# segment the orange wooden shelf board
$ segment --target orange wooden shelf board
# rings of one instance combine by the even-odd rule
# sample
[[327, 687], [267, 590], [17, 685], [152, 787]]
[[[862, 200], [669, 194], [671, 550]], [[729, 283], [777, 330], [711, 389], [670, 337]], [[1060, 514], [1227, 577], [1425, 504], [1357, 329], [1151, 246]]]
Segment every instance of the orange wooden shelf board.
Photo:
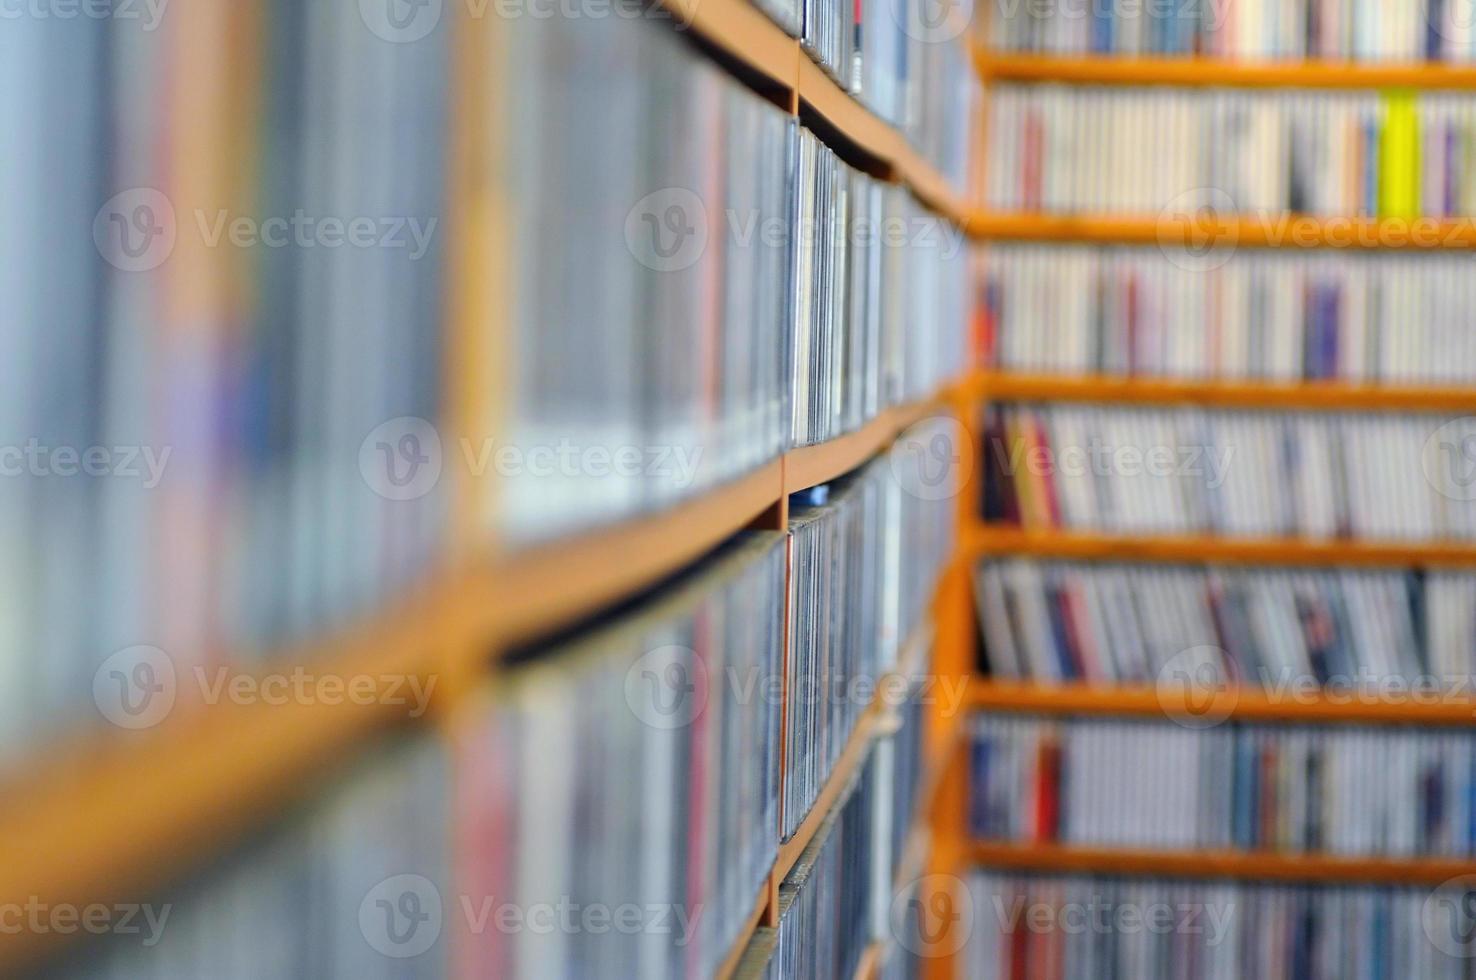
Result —
[[1301, 215], [1242, 216], [1126, 215], [1081, 214], [1077, 215], [974, 211], [966, 226], [972, 237], [988, 240], [1138, 244], [1157, 244], [1171, 254], [1187, 248], [1200, 257], [1209, 248], [1307, 248], [1423, 250], [1468, 249], [1476, 244], [1476, 221], [1430, 218], [1402, 219], [1324, 218]]
[[1476, 873], [1476, 860], [1435, 858], [1360, 858], [1313, 854], [1283, 854], [1221, 851], [1165, 852], [1031, 843], [975, 842], [970, 847], [974, 863], [992, 868], [1025, 871], [1318, 882], [1375, 883], [1397, 885], [1437, 885], [1455, 876]]
[[1476, 89], [1476, 66], [1427, 63], [1402, 63], [1384, 64], [1306, 60], [1286, 61], [1239, 61], [1213, 58], [1173, 57], [1158, 58], [1098, 56], [1064, 57], [994, 52], [975, 47], [975, 60], [978, 71], [987, 80], [1112, 85], [1145, 85], [1367, 89], [1371, 88]]
[[1281, 721], [1295, 723], [1338, 723], [1376, 725], [1431, 725], [1476, 726], [1476, 699], [1433, 690], [1392, 690], [1380, 695], [1347, 691], [1314, 692], [1293, 686], [1284, 691], [1232, 687], [1200, 692], [1189, 699], [1182, 690], [1140, 684], [1106, 685], [1072, 682], [1057, 685], [1011, 680], [977, 679], [971, 687], [969, 702], [975, 709], [1053, 715], [1142, 716], [1210, 723], [1220, 720]]
[[1135, 537], [1054, 530], [1031, 530], [991, 525], [978, 525], [963, 532], [963, 550], [969, 559], [1006, 555], [1079, 560], [1290, 565], [1331, 565], [1436, 567], [1476, 565], [1476, 542], [1419, 543], [1356, 541], [1318, 541], [1274, 538], [1260, 539], [1224, 538], [1209, 536], [1150, 535]]
[[[335, 703], [325, 698], [277, 705], [224, 702], [189, 711], [182, 707], [156, 729], [76, 747], [7, 785], [0, 821], [0, 902], [24, 904], [32, 896], [53, 906], [142, 901], [181, 870], [220, 852], [312, 786], [314, 776], [332, 769], [346, 751], [375, 732], [412, 720], [410, 705]], [[412, 603], [337, 642], [333, 648], [281, 661], [318, 677], [418, 677], [424, 690], [438, 675], [438, 630], [427, 627], [426, 606]], [[25, 930], [0, 943], [0, 963], [7, 968], [45, 954], [66, 936]]]
[[759, 894], [756, 903], [746, 919], [727, 956], [716, 972], [716, 980], [730, 980], [736, 972], [752, 938], [762, 922], [769, 902], [769, 892], [766, 881]]
[[999, 372], [982, 374], [971, 383], [971, 395], [981, 400], [1098, 402], [1132, 404], [1186, 404], [1215, 407], [1348, 411], [1476, 411], [1476, 387], [1441, 387], [1391, 384], [1379, 386], [1330, 381], [1290, 383], [1250, 381], [1188, 380], [1145, 377], [1124, 378]]

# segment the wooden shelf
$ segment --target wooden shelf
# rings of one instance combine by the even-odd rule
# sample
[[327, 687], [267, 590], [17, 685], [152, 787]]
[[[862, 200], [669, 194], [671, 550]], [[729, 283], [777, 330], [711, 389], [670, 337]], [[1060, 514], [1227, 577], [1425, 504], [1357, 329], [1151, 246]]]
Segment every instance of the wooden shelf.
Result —
[[728, 955], [718, 969], [716, 975], [717, 980], [730, 980], [737, 971], [752, 938], [762, 922], [770, 899], [769, 889], [766, 882], [759, 895], [754, 907], [747, 917], [739, 934], [734, 941]]
[[737, 65], [741, 73], [760, 80], [761, 86], [793, 110], [815, 114], [825, 126], [884, 171], [887, 178], [907, 185], [923, 205], [963, 227], [971, 209], [934, 166], [922, 159], [897, 129], [885, 122], [833, 80], [803, 50], [798, 40], [789, 36], [747, 0], [661, 0], [676, 21], [719, 50], [725, 58]]
[[[1393, 692], [1383, 697], [1353, 692], [1324, 692], [1310, 697], [1296, 690], [1276, 691], [1233, 687], [1205, 693], [1206, 699], [1195, 715], [1208, 720], [1371, 725], [1476, 726], [1476, 699], [1427, 693]], [[1148, 685], [1107, 685], [1073, 681], [1057, 685], [1000, 679], [977, 679], [970, 687], [969, 704], [976, 710], [1062, 716], [1148, 717], [1166, 719], [1184, 717], [1185, 701], [1180, 691]]]
[[928, 401], [911, 406], [889, 410], [856, 431], [821, 444], [791, 450], [784, 458], [784, 492], [790, 494], [831, 481], [854, 470], [894, 442], [898, 435], [912, 425], [941, 410], [936, 401]]
[[781, 882], [789, 875], [805, 849], [829, 816], [854, 776], [866, 759], [872, 746], [878, 703], [874, 702], [857, 720], [856, 725], [824, 786], [799, 827], [789, 841], [781, 843], [775, 874]]
[[512, 552], [471, 571], [457, 587], [460, 608], [453, 618], [471, 624], [470, 631], [477, 641], [469, 649], [485, 644], [521, 642], [572, 624], [595, 611], [641, 591], [693, 562], [751, 523], [784, 495], [785, 460], [778, 458], [745, 477], [671, 509], [566, 540]]
[[753, 4], [745, 0], [662, 0], [662, 4], [672, 14], [676, 21], [722, 51], [725, 56], [760, 76], [773, 86], [785, 92], [795, 85], [799, 41], [789, 36]]
[[970, 846], [974, 864], [997, 869], [1033, 872], [1205, 878], [1228, 878], [1261, 881], [1361, 883], [1395, 885], [1438, 885], [1453, 877], [1476, 873], [1476, 860], [1435, 858], [1361, 858], [1333, 856], [1217, 851], [1193, 852], [1160, 852], [1124, 849], [1075, 847], [1052, 844], [976, 842]]
[[[278, 706], [224, 702], [191, 713], [176, 705], [177, 715], [150, 732], [117, 733], [94, 744], [81, 744], [14, 780], [4, 791], [5, 806], [0, 812], [0, 901], [23, 904], [33, 895], [48, 905], [135, 902], [182, 871], [226, 850], [284, 806], [301, 798], [353, 748], [375, 733], [411, 721], [409, 705], [297, 703]], [[327, 648], [282, 661], [321, 677], [416, 677], [427, 685], [435, 678], [440, 635], [423, 604], [406, 604]], [[0, 958], [0, 973], [43, 956], [70, 938], [52, 931], [24, 930], [6, 938]]]
[[910, 187], [918, 198], [930, 207], [961, 226], [966, 225], [969, 209], [963, 198], [952, 189], [940, 172], [918, 154], [900, 133], [845, 91], [801, 50], [798, 63], [797, 89], [800, 102], [868, 156], [886, 165], [892, 178]]
[[[239, 706], [223, 703], [180, 715], [137, 738], [117, 734], [84, 742], [9, 778], [0, 790], [6, 800], [0, 825], [0, 903], [38, 896], [51, 904], [130, 901], [197, 865], [311, 790], [314, 779], [376, 734], [410, 720], [407, 705], [328, 705], [321, 703]], [[481, 681], [499, 650], [565, 628], [682, 570], [785, 498], [791, 489], [834, 478], [882, 449], [908, 422], [932, 409], [930, 403], [889, 414], [860, 433], [810, 449], [773, 461], [747, 476], [669, 510], [575, 538], [506, 554], [433, 584], [416, 598], [327, 641], [312, 642], [276, 658], [288, 670], [299, 665], [317, 677], [414, 676], [433, 686], [437, 707]], [[42, 955], [64, 938], [52, 933], [11, 937], [0, 960], [5, 965]], [[867, 736], [872, 720], [868, 715], [857, 731]], [[161, 857], [159, 841], [169, 841], [168, 855]]]
[[1125, 378], [1066, 375], [1037, 375], [999, 372], [981, 375], [970, 383], [970, 394], [977, 400], [1020, 401], [1065, 401], [1152, 405], [1177, 404], [1242, 409], [1356, 411], [1423, 411], [1476, 412], [1476, 387], [1441, 387], [1391, 384], [1378, 386], [1332, 381], [1289, 383], [1249, 381], [1187, 380], [1144, 377]]
[[1375, 249], [1412, 250], [1468, 249], [1476, 245], [1476, 222], [1464, 219], [1417, 218], [1413, 219], [1325, 218], [1300, 215], [1251, 216], [1117, 215], [1068, 215], [975, 211], [966, 225], [972, 237], [984, 240], [1156, 245], [1171, 249], [1189, 247], [1197, 253], [1209, 247]]
[[1325, 565], [1427, 567], [1455, 567], [1476, 566], [1476, 542], [1420, 543], [1361, 541], [1307, 541], [1291, 539], [1247, 539], [1206, 536], [1153, 535], [1137, 537], [1051, 530], [1033, 531], [987, 524], [964, 530], [962, 545], [969, 561], [999, 555], [1025, 555], [1029, 557], [1096, 561], [1209, 563], [1285, 565]]
[[985, 80], [1106, 85], [1143, 85], [1357, 89], [1398, 88], [1476, 90], [1476, 66], [1433, 63], [1364, 63], [1303, 60], [1291, 61], [1244, 61], [1191, 57], [1166, 57], [1156, 58], [1099, 56], [1065, 57], [993, 52], [975, 47], [976, 68]]

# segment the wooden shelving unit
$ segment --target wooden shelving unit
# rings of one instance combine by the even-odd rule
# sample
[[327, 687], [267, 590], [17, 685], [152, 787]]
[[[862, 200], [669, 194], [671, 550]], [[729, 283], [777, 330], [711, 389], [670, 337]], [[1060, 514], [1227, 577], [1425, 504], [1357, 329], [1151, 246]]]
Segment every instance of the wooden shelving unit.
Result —
[[989, 81], [1042, 82], [1088, 85], [1352, 89], [1405, 88], [1460, 90], [1476, 90], [1476, 66], [1433, 63], [1364, 63], [1321, 61], [1254, 62], [1194, 57], [1163, 57], [1155, 58], [1100, 56], [1064, 57], [995, 52], [976, 46], [974, 59], [980, 75]]
[[[375, 735], [410, 722], [408, 705], [305, 704], [236, 706], [225, 702], [181, 715], [138, 737], [84, 741], [11, 777], [0, 790], [8, 802], [0, 816], [0, 900], [42, 897], [51, 904], [125, 901], [173, 879], [311, 790], [312, 781]], [[663, 512], [575, 538], [497, 556], [431, 584], [414, 597], [338, 636], [288, 652], [278, 659], [324, 677], [413, 676], [434, 687], [433, 714], [482, 681], [500, 650], [563, 629], [676, 573], [784, 501], [789, 493], [836, 478], [883, 450], [907, 424], [935, 409], [935, 402], [889, 412], [857, 433], [781, 457], [738, 480]], [[26, 932], [6, 941], [0, 964], [30, 962], [66, 937]], [[160, 840], [169, 840], [168, 860], [160, 860]], [[869, 733], [870, 715], [857, 731]]]
[[[1312, 697], [1294, 689], [1281, 692], [1235, 687], [1199, 693], [1197, 716], [1230, 721], [1380, 725], [1434, 725], [1476, 728], [1476, 699], [1425, 692], [1392, 693], [1381, 696], [1351, 692], [1323, 692]], [[1060, 716], [1093, 716], [1166, 718], [1183, 716], [1186, 695], [1181, 691], [1149, 685], [1103, 685], [1075, 682], [1056, 684], [980, 678], [970, 688], [969, 703], [978, 710]]]
[[[1476, 247], [1476, 224], [1468, 220], [1320, 218], [1305, 215], [1004, 213], [980, 209], [969, 216], [968, 231], [980, 241], [1138, 245], [1160, 248], [1169, 259], [1182, 250], [1201, 257], [1213, 248], [1315, 248], [1377, 250], [1455, 250]], [[1476, 542], [1425, 543], [1222, 538], [1193, 535], [1128, 536], [985, 525], [977, 517], [977, 481], [962, 526], [961, 552], [968, 563], [995, 556], [1102, 561], [1423, 567], [1476, 566]], [[1476, 389], [1434, 385], [1378, 386], [1331, 382], [1286, 383], [981, 373], [967, 387], [969, 402], [1021, 401], [1198, 406], [1277, 411], [1476, 412]], [[1476, 859], [1354, 858], [1333, 855], [1217, 851], [1169, 852], [1053, 844], [971, 841], [962, 845], [966, 864], [1022, 873], [1116, 875], [1428, 886], [1476, 871]], [[1231, 87], [1364, 90], [1384, 88], [1476, 91], [1476, 65], [1234, 62], [1202, 58], [1055, 57], [997, 52], [974, 46], [975, 69], [985, 81], [1113, 86]], [[1284, 691], [1228, 688], [1194, 704], [1228, 721], [1469, 727], [1476, 724], [1476, 699], [1447, 692], [1311, 693], [1292, 686]], [[1185, 692], [1145, 685], [1049, 684], [974, 677], [968, 701], [973, 710], [1065, 716], [1183, 717]], [[950, 777], [956, 810], [967, 809], [967, 771]], [[966, 417], [976, 444], [978, 419]], [[950, 976], [951, 964], [930, 976]]]
[[1162, 379], [1153, 377], [1113, 377], [1007, 373], [981, 373], [970, 382], [970, 392], [975, 399], [998, 401], [1057, 401], [1141, 405], [1190, 405], [1213, 408], [1286, 410], [1445, 412], [1458, 413], [1476, 412], [1476, 387], [1420, 386], [1409, 384], [1372, 385], [1330, 381], [1281, 382]]
[[1232, 879], [1287, 882], [1310, 881], [1354, 884], [1437, 885], [1458, 876], [1476, 873], [1476, 859], [1358, 858], [1316, 854], [1216, 851], [1186, 852], [1161, 852], [1106, 848], [1089, 848], [1039, 843], [975, 842], [970, 851], [975, 864], [995, 869], [1033, 872]]
[[970, 207], [933, 166], [922, 159], [899, 132], [850, 95], [804, 52], [798, 40], [790, 37], [747, 0], [661, 0], [677, 22], [713, 46], [776, 99], [802, 118], [816, 119], [880, 169], [890, 179], [907, 185], [925, 206], [963, 227]]
[[1212, 247], [1416, 250], [1468, 249], [1476, 245], [1476, 222], [1462, 219], [1419, 218], [1415, 219], [1326, 218], [1303, 215], [1184, 215], [1176, 213], [1153, 215], [1048, 214], [1023, 212], [992, 212], [975, 211], [966, 222], [969, 233], [980, 240], [1142, 245], [1156, 245], [1168, 249], [1190, 248], [1199, 253]]
[[1361, 540], [1315, 540], [1226, 538], [1204, 535], [1158, 535], [1134, 536], [1053, 530], [1031, 530], [995, 525], [979, 525], [966, 531], [962, 549], [972, 559], [1006, 555], [1024, 555], [1029, 557], [1097, 561], [1207, 563], [1285, 565], [1343, 565], [1367, 567], [1414, 567], [1419, 568], [1476, 566], [1476, 542], [1381, 542]]

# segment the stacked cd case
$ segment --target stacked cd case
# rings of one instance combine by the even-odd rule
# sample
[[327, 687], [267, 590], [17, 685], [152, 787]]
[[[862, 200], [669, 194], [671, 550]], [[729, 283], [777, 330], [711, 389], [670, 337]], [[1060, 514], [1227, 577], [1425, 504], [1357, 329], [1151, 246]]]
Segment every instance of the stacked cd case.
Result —
[[783, 372], [794, 284], [791, 257], [793, 119], [713, 63], [667, 25], [619, 17], [610, 19], [524, 18], [508, 29], [507, 134], [501, 186], [510, 216], [503, 272], [512, 282], [507, 323], [488, 323], [490, 350], [510, 332], [511, 368], [488, 408], [490, 474], [477, 483], [493, 531], [522, 544], [664, 508], [722, 484], [779, 455], [787, 439], [781, 420], [790, 397]]
[[1310, 980], [1412, 976], [1456, 980], [1470, 975], [1473, 917], [1465, 880], [1459, 877], [1441, 888], [1356, 886], [1062, 876], [1020, 876], [978, 870], [968, 880], [973, 919], [959, 965], [966, 976], [988, 980], [1033, 976], [1046, 972], [1069, 979], [1117, 975], [1148, 978], [1253, 976]]
[[1464, 449], [1476, 433], [1476, 419], [1444, 413], [1413, 414], [1200, 410], [1057, 404], [992, 406], [986, 414], [983, 436], [983, 508], [986, 519], [1024, 526], [1118, 533], [1210, 534], [1223, 536], [1410, 541], [1469, 540], [1476, 536], [1473, 471]]
[[610, 971], [629, 976], [710, 977], [730, 951], [777, 856], [780, 708], [773, 681], [782, 671], [785, 556], [782, 535], [756, 532], [744, 537], [681, 581], [605, 625], [540, 653], [537, 661], [515, 670], [461, 739], [458, 755], [457, 839], [461, 890], [524, 909], [570, 903], [580, 908], [641, 909], [640, 930], [477, 931], [468, 936], [457, 960], [465, 976], [590, 976]]
[[93, 916], [93, 926], [71, 930], [94, 939], [74, 945], [43, 975], [93, 980], [170, 980], [185, 976], [246, 980], [268, 976], [290, 980], [330, 977], [433, 980], [451, 975], [452, 938], [465, 912], [450, 875], [453, 863], [448, 832], [452, 773], [445, 747], [432, 737], [382, 742], [371, 762], [352, 770], [303, 812], [219, 862], [207, 875], [186, 885], [154, 894], [129, 895], [115, 905], [52, 906], [35, 897], [41, 916], [70, 906], [74, 927], [84, 914]]
[[1263, 689], [1274, 696], [1289, 697], [1308, 687], [1338, 692], [1398, 693], [1394, 686], [1427, 685], [1433, 693], [1462, 694], [1476, 670], [1470, 638], [1476, 633], [1476, 577], [1468, 573], [1357, 569], [1231, 567], [1058, 562], [1011, 559], [984, 563], [975, 570], [975, 584], [986, 671], [993, 676], [1047, 684], [1078, 681], [1101, 684], [1195, 683]]
[[1436, 728], [1380, 730], [1342, 726], [1296, 727], [1227, 724], [1195, 730], [1162, 720], [1043, 719], [993, 715], [973, 720], [971, 825], [975, 838], [1145, 849], [1263, 851], [1364, 856], [1463, 857], [1476, 850], [1476, 743], [1467, 732]]
[[441, 422], [448, 58], [444, 27], [409, 45], [388, 45], [328, 1], [239, 5], [209, 0], [184, 7], [132, 4], [132, 15], [7, 16], [0, 47], [4, 89], [0, 253], [0, 530], [8, 544], [0, 576], [0, 770], [53, 740], [92, 726], [146, 727], [211, 700], [197, 673], [258, 666], [271, 652], [365, 616], [424, 576], [445, 543], [445, 486], [430, 478], [428, 432]]
[[886, 408], [926, 398], [958, 375], [966, 357], [969, 247], [960, 229], [925, 211], [901, 186], [887, 184], [851, 167], [807, 129], [797, 136], [793, 268], [795, 300], [790, 352], [792, 404], [791, 446], [803, 446], [830, 440], [860, 427]]
[[[784, 839], [791, 837], [810, 812], [861, 717], [872, 702], [879, 674], [897, 664], [898, 648], [907, 642], [897, 628], [913, 629], [922, 621], [947, 552], [941, 545], [953, 518], [952, 498], [926, 499], [909, 492], [895, 476], [892, 459], [882, 458], [845, 480], [792, 497], [788, 540], [790, 568], [789, 656], [786, 668], [787, 720], [785, 731]], [[932, 524], [934, 548], [921, 539], [918, 547], [906, 536], [909, 528]], [[919, 583], [916, 589], [896, 590], [895, 584], [906, 578]]]
[[[843, 980], [853, 976], [871, 939], [872, 868], [875, 857], [872, 822], [876, 787], [874, 768], [867, 766], [857, 773], [840, 806], [822, 824], [780, 886], [778, 935], [766, 937], [762, 928], [746, 958], [745, 967], [766, 980]], [[756, 961], [768, 957], [759, 974]]]

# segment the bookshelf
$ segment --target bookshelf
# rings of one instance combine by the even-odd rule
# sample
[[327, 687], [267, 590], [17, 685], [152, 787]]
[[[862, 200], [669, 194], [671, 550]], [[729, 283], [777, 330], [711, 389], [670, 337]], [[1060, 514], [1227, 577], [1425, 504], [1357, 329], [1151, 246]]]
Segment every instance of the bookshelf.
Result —
[[964, 227], [968, 209], [963, 196], [951, 189], [939, 172], [909, 147], [903, 136], [845, 91], [804, 52], [798, 40], [787, 35], [747, 0], [662, 0], [679, 24], [686, 24], [700, 38], [718, 50], [720, 57], [771, 99], [808, 122], [819, 121], [819, 130], [846, 151], [857, 151], [885, 175], [912, 188], [918, 199], [936, 213]]
[[[28, 895], [46, 896], [53, 904], [121, 901], [143, 889], [161, 886], [262, 824], [274, 812], [311, 792], [312, 780], [374, 737], [409, 721], [404, 706], [308, 703], [238, 706], [224, 701], [122, 743], [80, 743], [12, 777], [2, 791], [14, 804], [0, 816], [0, 839], [26, 844], [7, 848], [0, 866], [0, 896], [23, 903]], [[881, 452], [912, 422], [942, 408], [942, 400], [930, 400], [880, 417], [857, 433], [787, 454], [724, 487], [664, 512], [570, 539], [506, 554], [426, 587], [391, 610], [326, 641], [285, 653], [282, 662], [306, 664], [319, 675], [440, 677], [428, 716], [433, 720], [484, 679], [500, 651], [554, 632], [638, 593], [681, 569], [785, 503], [788, 494], [836, 479]], [[875, 703], [860, 723], [820, 803], [785, 850], [791, 866], [866, 753], [878, 708]], [[24, 962], [47, 951], [59, 936], [22, 934], [7, 943], [0, 962]], [[901, 663], [915, 669], [926, 647], [913, 637]], [[170, 840], [169, 861], [158, 860], [158, 841]]]
[[1226, 878], [1268, 881], [1329, 881], [1342, 883], [1438, 885], [1454, 877], [1476, 872], [1476, 862], [1465, 860], [1430, 859], [1350, 858], [1322, 855], [1222, 852], [1218, 851], [1160, 852], [1123, 849], [1070, 847], [1048, 844], [1001, 844], [978, 842], [971, 847], [974, 861], [994, 868], [1051, 873], [1079, 873], [1200, 878]]
[[[309, 797], [317, 780], [383, 734], [411, 722], [402, 706], [215, 706], [186, 713], [139, 737], [75, 744], [8, 778], [0, 789], [10, 801], [0, 816], [0, 903], [38, 896], [53, 904], [122, 901], [179, 879], [257, 830], [285, 807]], [[321, 675], [409, 675], [440, 678], [427, 724], [438, 725], [463, 695], [486, 680], [502, 652], [576, 624], [681, 571], [737, 532], [750, 527], [783, 528], [788, 494], [843, 476], [886, 449], [907, 426], [944, 407], [944, 390], [914, 405], [887, 411], [858, 431], [824, 444], [797, 449], [709, 493], [652, 514], [541, 546], [512, 550], [479, 548], [468, 494], [453, 494], [451, 564], [439, 576], [370, 620], [283, 654], [282, 663], [305, 664]], [[737, 76], [793, 114], [816, 118], [820, 137], [907, 187], [932, 211], [961, 225], [970, 209], [903, 138], [816, 68], [799, 46], [747, 0], [669, 0], [667, 7]], [[487, 183], [490, 124], [496, 108], [479, 78], [479, 63], [497, 57], [485, 31], [466, 31], [457, 41], [458, 100], [450, 178], [470, 217], [457, 225], [448, 254], [449, 297], [445, 373], [451, 432], [474, 433], [486, 384], [465, 366], [498, 360], [500, 340], [475, 325], [497, 319], [499, 228], [506, 204]], [[866, 752], [876, 709], [865, 716], [823, 799], [785, 853], [792, 862]], [[10, 936], [0, 951], [0, 970], [34, 962], [67, 941], [64, 935]], [[771, 911], [777, 878], [758, 900], [726, 969], [734, 968], [747, 938]]]
[[[1466, 220], [1322, 218], [1307, 215], [1015, 213], [980, 208], [969, 216], [969, 233], [981, 242], [1159, 246], [1167, 256], [1180, 247], [1199, 255], [1211, 248], [1461, 251], [1476, 245], [1476, 229]], [[1093, 561], [1476, 569], [1476, 542], [1408, 542], [1351, 540], [1232, 539], [1193, 535], [1139, 536], [993, 526], [980, 520], [977, 467], [959, 543], [965, 566], [996, 555]], [[1340, 382], [1275, 382], [1029, 374], [983, 371], [964, 386], [973, 409], [990, 402], [1071, 402], [1109, 405], [1190, 406], [1262, 411], [1476, 412], [1476, 389], [1432, 384], [1375, 386]], [[1349, 90], [1371, 89], [1476, 91], [1476, 66], [1464, 64], [1225, 61], [1205, 58], [1063, 57], [999, 52], [974, 44], [974, 67], [987, 83]], [[1160, 851], [971, 839], [964, 846], [963, 865], [1024, 873], [1434, 886], [1476, 871], [1473, 860], [1216, 851]], [[1301, 725], [1360, 725], [1394, 731], [1435, 725], [1466, 729], [1476, 723], [1476, 698], [1451, 692], [1384, 692], [1380, 697], [1343, 692], [1226, 688], [1204, 695], [1216, 719]], [[1168, 720], [1167, 707], [1183, 707], [1177, 692], [1145, 684], [1111, 686], [1072, 682], [1056, 685], [975, 675], [967, 699], [974, 712]], [[951, 778], [956, 791], [967, 794], [969, 777], [966, 770]], [[980, 436], [977, 414], [964, 413], [976, 447]]]
[[1329, 61], [1252, 62], [1204, 58], [1054, 57], [990, 51], [983, 47], [975, 47], [975, 62], [981, 76], [989, 81], [1044, 82], [1101, 85], [1141, 86], [1356, 89], [1397, 88], [1476, 90], [1476, 66], [1449, 64], [1350, 63]]

